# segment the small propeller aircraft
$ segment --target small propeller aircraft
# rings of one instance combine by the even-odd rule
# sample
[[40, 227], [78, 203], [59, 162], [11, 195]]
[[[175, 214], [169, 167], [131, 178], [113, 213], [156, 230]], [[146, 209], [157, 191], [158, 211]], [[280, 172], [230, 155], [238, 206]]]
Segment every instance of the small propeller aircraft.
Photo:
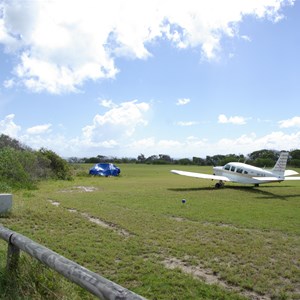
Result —
[[232, 182], [246, 184], [254, 184], [255, 186], [259, 186], [259, 184], [276, 182], [280, 182], [286, 180], [300, 180], [300, 177], [291, 176], [294, 175], [299, 174], [298, 172], [291, 170], [286, 170], [286, 166], [288, 158], [288, 151], [281, 151], [280, 155], [274, 167], [270, 170], [260, 168], [249, 165], [244, 163], [236, 162], [231, 162], [223, 166], [217, 166], [213, 167], [214, 172], [213, 176], [208, 174], [191, 172], [176, 170], [171, 170], [172, 173], [180, 175], [198, 178], [215, 180], [219, 181], [215, 185], [216, 189], [224, 186], [224, 182]]

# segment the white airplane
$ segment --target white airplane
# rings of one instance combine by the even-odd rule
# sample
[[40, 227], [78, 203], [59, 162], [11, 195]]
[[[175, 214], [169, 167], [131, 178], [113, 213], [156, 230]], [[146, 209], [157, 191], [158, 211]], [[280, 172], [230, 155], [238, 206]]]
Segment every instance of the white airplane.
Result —
[[216, 189], [224, 186], [224, 182], [232, 182], [246, 184], [254, 184], [255, 186], [259, 186], [259, 184], [265, 183], [280, 182], [286, 180], [300, 180], [300, 177], [291, 176], [294, 175], [299, 174], [298, 172], [291, 170], [286, 170], [286, 166], [288, 158], [288, 152], [284, 151], [281, 151], [280, 155], [274, 167], [270, 170], [260, 168], [249, 165], [244, 163], [234, 162], [229, 163], [224, 166], [219, 166], [213, 167], [214, 172], [213, 176], [208, 174], [191, 172], [176, 170], [171, 170], [172, 173], [180, 175], [198, 178], [216, 180], [220, 181], [215, 184]]

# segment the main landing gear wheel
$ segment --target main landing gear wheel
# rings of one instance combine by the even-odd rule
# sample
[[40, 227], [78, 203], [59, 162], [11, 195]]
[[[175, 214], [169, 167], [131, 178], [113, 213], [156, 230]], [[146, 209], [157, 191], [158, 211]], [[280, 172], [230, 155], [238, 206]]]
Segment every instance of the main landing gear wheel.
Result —
[[215, 188], [220, 188], [224, 187], [224, 185], [223, 181], [219, 181], [219, 182], [215, 184]]

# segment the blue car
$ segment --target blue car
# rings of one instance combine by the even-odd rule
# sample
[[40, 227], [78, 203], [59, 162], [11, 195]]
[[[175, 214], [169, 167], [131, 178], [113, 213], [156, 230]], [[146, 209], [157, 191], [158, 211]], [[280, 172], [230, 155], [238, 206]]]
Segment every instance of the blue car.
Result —
[[121, 171], [118, 167], [111, 163], [99, 163], [94, 166], [94, 167], [90, 169], [89, 173], [90, 175], [105, 176], [105, 177], [112, 176], [119, 176], [119, 175]]

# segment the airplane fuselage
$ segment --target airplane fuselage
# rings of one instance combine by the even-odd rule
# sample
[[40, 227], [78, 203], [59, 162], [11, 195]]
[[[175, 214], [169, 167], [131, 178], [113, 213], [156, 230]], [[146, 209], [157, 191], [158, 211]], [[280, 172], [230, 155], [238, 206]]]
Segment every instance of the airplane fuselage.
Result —
[[[274, 180], [267, 181], [268, 176], [269, 177], [273, 177], [274, 179], [274, 174], [270, 171], [260, 168], [252, 166], [247, 164], [236, 162], [231, 162], [233, 163], [229, 163], [224, 166], [218, 166], [213, 168], [214, 172], [215, 175], [224, 176], [225, 176], [231, 180], [232, 182], [236, 182], [248, 184], [258, 184], [262, 183], [261, 180], [255, 179], [255, 177], [263, 177], [261, 178], [267, 177], [265, 181], [264, 180], [265, 183], [270, 182], [274, 182]], [[278, 182], [283, 181], [285, 177], [275, 176], [278, 177]]]

